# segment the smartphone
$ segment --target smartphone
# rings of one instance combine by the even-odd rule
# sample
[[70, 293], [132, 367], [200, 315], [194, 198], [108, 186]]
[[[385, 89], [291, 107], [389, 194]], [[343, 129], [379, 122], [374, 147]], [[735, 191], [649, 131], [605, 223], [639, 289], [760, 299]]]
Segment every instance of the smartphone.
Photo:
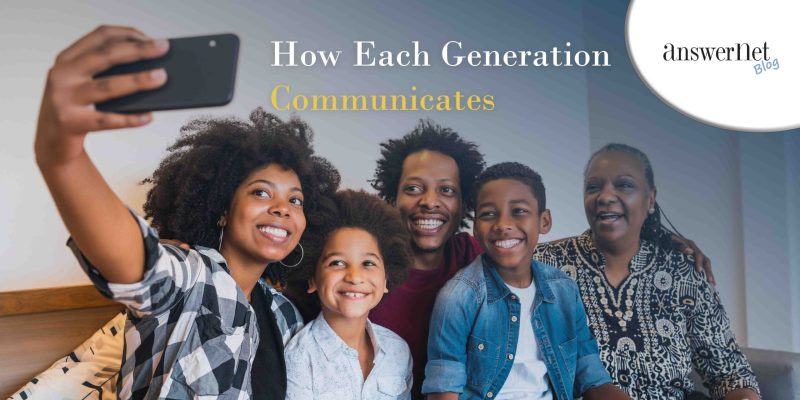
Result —
[[164, 68], [167, 73], [167, 81], [165, 85], [155, 90], [140, 92], [96, 104], [96, 110], [121, 113], [139, 113], [153, 111], [218, 106], [227, 104], [233, 99], [239, 48], [239, 38], [234, 33], [169, 39], [170, 47], [166, 55], [156, 59], [143, 60], [132, 63], [115, 66], [95, 76], [100, 77], [131, 73], [160, 68]]

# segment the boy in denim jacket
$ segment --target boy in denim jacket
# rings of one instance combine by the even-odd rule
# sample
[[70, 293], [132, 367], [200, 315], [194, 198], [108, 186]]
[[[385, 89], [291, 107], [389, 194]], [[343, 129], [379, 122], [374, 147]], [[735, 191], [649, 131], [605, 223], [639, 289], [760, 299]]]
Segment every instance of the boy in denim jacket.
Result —
[[577, 286], [567, 275], [556, 269], [531, 259], [540, 234], [546, 234], [551, 228], [551, 214], [545, 207], [545, 190], [539, 174], [520, 163], [501, 163], [487, 169], [476, 181], [477, 202], [474, 234], [485, 253], [451, 279], [438, 294], [430, 325], [428, 348], [429, 360], [426, 367], [422, 392], [432, 399], [570, 399], [581, 395], [586, 399], [628, 399], [624, 392], [614, 387], [599, 358], [597, 344], [589, 329]]

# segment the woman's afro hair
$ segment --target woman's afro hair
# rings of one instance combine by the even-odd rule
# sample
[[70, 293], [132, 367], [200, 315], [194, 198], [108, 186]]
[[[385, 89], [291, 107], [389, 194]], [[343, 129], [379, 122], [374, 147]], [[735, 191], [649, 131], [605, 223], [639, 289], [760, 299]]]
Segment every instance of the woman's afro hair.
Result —
[[403, 281], [406, 276], [407, 269], [412, 263], [412, 254], [408, 231], [403, 225], [398, 211], [377, 197], [363, 191], [343, 190], [336, 194], [334, 200], [335, 204], [334, 211], [321, 219], [322, 223], [314, 230], [307, 229], [301, 240], [304, 251], [304, 257], [298, 266], [289, 270], [287, 294], [298, 307], [306, 320], [315, 317], [319, 310], [318, 295], [307, 295], [308, 282], [314, 275], [327, 240], [333, 232], [341, 228], [355, 228], [364, 230], [376, 240], [383, 261], [389, 288]]
[[154, 184], [148, 193], [144, 207], [145, 215], [162, 238], [174, 239], [190, 244], [213, 248], [218, 248], [219, 233], [218, 220], [229, 207], [235, 190], [253, 171], [271, 164], [277, 164], [296, 173], [301, 183], [304, 196], [304, 212], [307, 222], [307, 229], [313, 230], [318, 220], [332, 205], [332, 200], [340, 181], [339, 173], [328, 161], [315, 155], [312, 146], [313, 131], [303, 121], [294, 118], [285, 122], [259, 108], [250, 113], [249, 121], [232, 118], [199, 118], [191, 121], [181, 129], [181, 134], [176, 142], [168, 148], [170, 152], [150, 178], [143, 182]]

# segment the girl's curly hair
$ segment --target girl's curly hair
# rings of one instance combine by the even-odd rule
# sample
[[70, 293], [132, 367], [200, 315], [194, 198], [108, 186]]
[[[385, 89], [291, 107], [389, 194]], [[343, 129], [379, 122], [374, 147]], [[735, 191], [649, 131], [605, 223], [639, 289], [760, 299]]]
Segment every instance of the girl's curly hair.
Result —
[[326, 160], [314, 155], [312, 144], [313, 132], [303, 121], [294, 118], [285, 122], [257, 107], [250, 115], [249, 121], [232, 118], [202, 118], [194, 119], [181, 128], [181, 136], [168, 148], [169, 154], [150, 178], [145, 179], [142, 183], [152, 183], [144, 207], [145, 215], [162, 238], [176, 239], [190, 244], [213, 248], [217, 247], [219, 234], [218, 219], [229, 207], [235, 190], [253, 171], [270, 164], [277, 164], [295, 172], [300, 180], [304, 196], [304, 211], [307, 221], [306, 231], [315, 229], [320, 214], [325, 214], [325, 209], [332, 207], [332, 198], [340, 182], [339, 172]]
[[384, 266], [389, 289], [405, 279], [407, 270], [411, 264], [413, 255], [410, 246], [410, 238], [407, 230], [403, 225], [398, 211], [377, 197], [362, 191], [344, 190], [337, 193], [334, 198], [335, 206], [333, 213], [325, 215], [320, 226], [312, 230], [307, 230], [302, 239], [305, 255], [299, 266], [290, 270], [288, 274], [287, 296], [297, 305], [306, 321], [314, 318], [320, 312], [319, 296], [307, 294], [308, 282], [314, 275], [327, 240], [333, 232], [341, 228], [357, 228], [366, 231], [376, 240]]

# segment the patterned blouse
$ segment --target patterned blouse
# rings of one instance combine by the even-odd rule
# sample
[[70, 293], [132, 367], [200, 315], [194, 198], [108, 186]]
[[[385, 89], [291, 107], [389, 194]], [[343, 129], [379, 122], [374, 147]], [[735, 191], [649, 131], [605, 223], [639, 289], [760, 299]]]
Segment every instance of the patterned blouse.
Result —
[[575, 280], [579, 287], [590, 327], [598, 340], [601, 358], [615, 384], [636, 399], [683, 399], [693, 388], [689, 375], [693, 367], [698, 371], [713, 398], [723, 398], [726, 392], [741, 388], [750, 388], [758, 392], [758, 384], [750, 366], [737, 344], [716, 290], [706, 282], [704, 273], [695, 272], [693, 260], [676, 251], [661, 248], [650, 242], [642, 241], [639, 250], [630, 263], [630, 274], [617, 288], [611, 287], [604, 274], [604, 257], [594, 246], [589, 230], [580, 236], [569, 238], [539, 246], [533, 258], [559, 268]]

